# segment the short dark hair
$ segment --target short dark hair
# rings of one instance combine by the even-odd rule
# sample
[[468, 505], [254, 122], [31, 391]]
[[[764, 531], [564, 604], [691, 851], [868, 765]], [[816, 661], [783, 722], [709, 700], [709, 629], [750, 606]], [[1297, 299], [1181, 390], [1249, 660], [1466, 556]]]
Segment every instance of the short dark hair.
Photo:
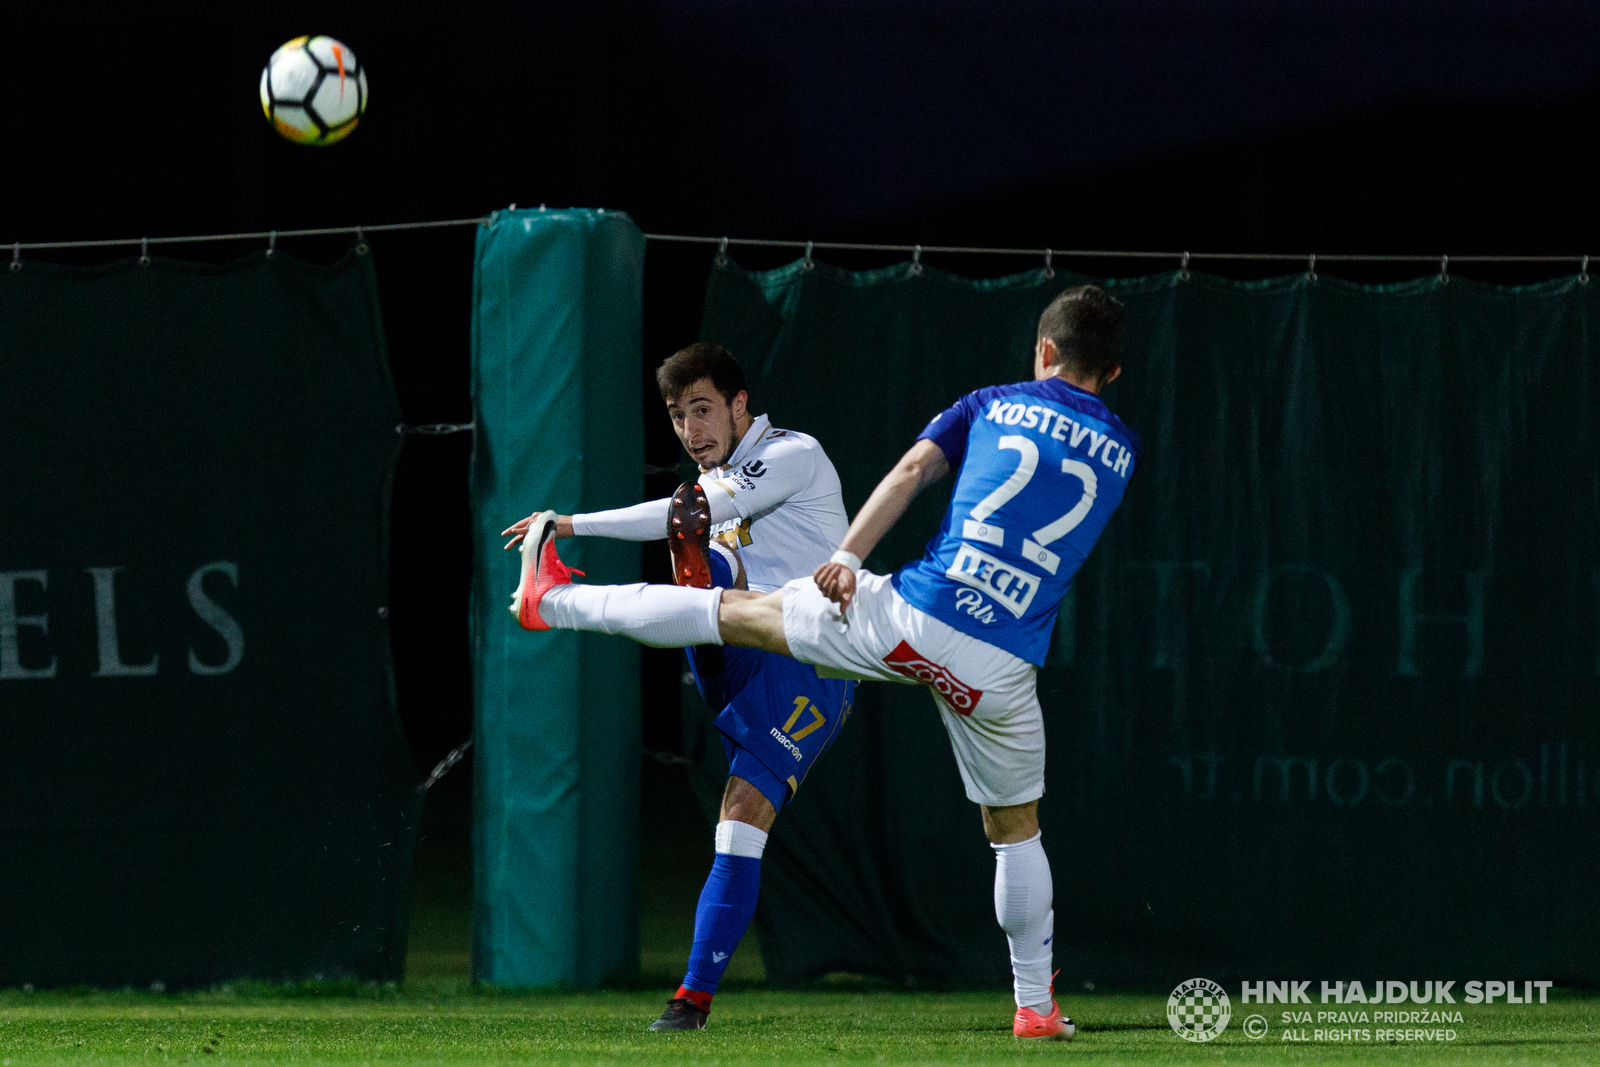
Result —
[[679, 350], [662, 362], [655, 374], [663, 401], [670, 401], [701, 380], [709, 378], [717, 391], [729, 404], [739, 392], [746, 390], [745, 376], [742, 367], [734, 357], [720, 345], [698, 342]]
[[1066, 367], [1076, 374], [1101, 380], [1121, 363], [1124, 314], [1121, 304], [1098, 286], [1084, 285], [1067, 289], [1054, 299], [1041, 315], [1038, 326], [1037, 340], [1050, 339], [1055, 345]]

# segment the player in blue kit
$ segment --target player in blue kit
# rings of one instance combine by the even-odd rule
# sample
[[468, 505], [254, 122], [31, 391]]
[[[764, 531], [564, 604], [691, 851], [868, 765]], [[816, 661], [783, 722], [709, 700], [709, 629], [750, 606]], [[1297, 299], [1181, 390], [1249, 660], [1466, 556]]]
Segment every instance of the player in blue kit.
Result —
[[[750, 413], [743, 371], [721, 346], [690, 344], [664, 361], [656, 374], [662, 398], [684, 448], [702, 470], [698, 481], [681, 486], [674, 496], [610, 511], [555, 517], [553, 537], [598, 536], [637, 541], [668, 540], [676, 584], [698, 590], [723, 589], [773, 591], [825, 562], [848, 528], [837, 473], [820, 444], [804, 433], [772, 427], [766, 416]], [[774, 821], [849, 717], [855, 682], [819, 677], [815, 668], [774, 652], [712, 644], [686, 648], [699, 690], [710, 706], [722, 709], [715, 721], [729, 759], [729, 775], [714, 836], [716, 857], [699, 902], [687, 975], [652, 1030], [701, 1029], [730, 957], [752, 919], [758, 895], [761, 856]], [[508, 528], [514, 546], [528, 533], [531, 518]], [[522, 625], [543, 628], [536, 617], [518, 614]]]
[[[923, 683], [933, 691], [969, 798], [979, 804], [985, 831], [997, 855], [994, 907], [1009, 944], [1017, 1007], [1012, 1030], [1019, 1039], [1070, 1039], [1074, 1027], [1054, 1003], [1052, 986], [1053, 886], [1036, 813], [1044, 788], [1044, 729], [1035, 687], [1062, 597], [1122, 499], [1139, 463], [1142, 445], [1098, 396], [1120, 373], [1123, 314], [1120, 305], [1095, 286], [1065, 290], [1040, 316], [1034, 356], [1034, 381], [978, 389], [936, 417], [868, 499], [830, 561], [775, 592], [573, 585], [553, 549], [554, 515], [538, 517], [527, 541], [521, 600], [545, 626], [620, 632], [648, 644], [723, 643], [784, 653], [817, 667], [821, 676]], [[953, 469], [957, 474], [951, 503], [925, 554], [890, 577], [871, 574], [860, 566], [918, 493]]]

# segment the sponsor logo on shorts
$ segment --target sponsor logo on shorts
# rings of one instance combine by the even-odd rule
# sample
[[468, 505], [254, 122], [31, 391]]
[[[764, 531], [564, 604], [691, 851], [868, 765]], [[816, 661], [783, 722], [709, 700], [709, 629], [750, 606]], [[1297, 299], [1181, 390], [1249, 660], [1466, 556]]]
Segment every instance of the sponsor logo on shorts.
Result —
[[960, 714], [969, 714], [982, 697], [982, 692], [964, 684], [945, 668], [928, 660], [914, 649], [906, 641], [901, 641], [893, 651], [882, 660], [892, 671], [932, 687]]
[[1039, 578], [966, 542], [961, 542], [952, 563], [946, 572], [946, 576], [980, 590], [993, 598], [1019, 619], [1025, 614], [1038, 590]]
[[771, 736], [777, 740], [779, 744], [788, 750], [797, 762], [803, 761], [803, 755], [797, 744], [779, 731], [777, 727], [772, 727], [769, 732]]

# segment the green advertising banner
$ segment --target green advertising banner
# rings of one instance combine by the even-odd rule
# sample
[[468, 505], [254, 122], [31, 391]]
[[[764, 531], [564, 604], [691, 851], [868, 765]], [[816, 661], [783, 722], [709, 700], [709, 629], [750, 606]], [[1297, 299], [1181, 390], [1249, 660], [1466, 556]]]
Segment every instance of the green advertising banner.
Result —
[[0, 704], [5, 772], [0, 778], [0, 986], [206, 984], [231, 979], [400, 978], [404, 960], [403, 910], [420, 795], [392, 701], [387, 614], [387, 485], [399, 445], [370, 257], [353, 253], [330, 267], [315, 266], [280, 253], [213, 267], [158, 259], [74, 270], [29, 262], [0, 275], [0, 428]]
[[[637, 968], [639, 767], [641, 747], [638, 645], [599, 633], [525, 633], [506, 609], [519, 577], [519, 555], [503, 551], [502, 529], [537, 511], [583, 512], [636, 504], [643, 493], [643, 425], [637, 373], [642, 357], [641, 322], [644, 236], [626, 215], [597, 209], [498, 211], [478, 233], [473, 324], [473, 389], [476, 431], [472, 479], [475, 552], [472, 625], [475, 688], [474, 973], [481, 981], [509, 987], [591, 986]], [[561, 544], [565, 562], [609, 582], [637, 581], [641, 562], [638, 544], [580, 537]]]
[[[1580, 277], [1509, 289], [1444, 276], [1386, 287], [1298, 276], [1244, 284], [1187, 272], [1106, 283], [1129, 311], [1124, 374], [1107, 401], [1147, 444], [1143, 467], [1064, 605], [1040, 685], [1050, 747], [1041, 819], [1054, 873], [1059, 980], [1170, 985], [1199, 973], [1213, 979], [1515, 978], [1600, 981], [1600, 914], [1589, 899], [1600, 860], [1600, 381], [1595, 369], [1596, 288]], [[1006, 945], [991, 913], [993, 862], [928, 695], [910, 687], [864, 684], [850, 725], [775, 827], [758, 921], [771, 976], [795, 982], [833, 969], [996, 985], [1008, 981]], [[977, 386], [1027, 378], [1038, 313], [1063, 288], [1087, 279], [1040, 271], [979, 283], [908, 264], [860, 275], [804, 262], [760, 275], [725, 264], [710, 276], [702, 336], [729, 347], [751, 372], [754, 409], [821, 440], [838, 468], [852, 513], [932, 415]], [[866, 564], [883, 573], [920, 554], [948, 499], [948, 482], [921, 499]], [[702, 706], [688, 716], [689, 749], [713, 780], [721, 757]]]

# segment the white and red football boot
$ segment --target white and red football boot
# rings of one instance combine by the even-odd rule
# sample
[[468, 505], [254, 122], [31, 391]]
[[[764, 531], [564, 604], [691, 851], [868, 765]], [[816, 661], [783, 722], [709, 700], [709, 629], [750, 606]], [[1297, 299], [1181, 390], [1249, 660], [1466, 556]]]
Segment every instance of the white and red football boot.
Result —
[[558, 557], [555, 546], [556, 512], [547, 510], [533, 517], [519, 547], [522, 558], [520, 582], [512, 596], [509, 609], [523, 629], [541, 631], [551, 629], [538, 614], [539, 604], [547, 590], [560, 585], [571, 584], [573, 574], [583, 576], [584, 571], [567, 568]]
[[1056, 975], [1052, 975], [1050, 993], [1052, 997], [1050, 1014], [1043, 1016], [1028, 1007], [1018, 1007], [1014, 1019], [1013, 1032], [1016, 1040], [1071, 1040], [1075, 1033], [1075, 1026], [1072, 1020], [1061, 1013], [1058, 1005], [1053, 998], [1053, 980]]
[[1015, 1015], [1013, 1029], [1014, 1037], [1020, 1040], [1071, 1040], [1075, 1033], [1075, 1026], [1071, 1019], [1062, 1015], [1058, 1005], [1052, 1000], [1051, 1013], [1044, 1017], [1028, 1007], [1019, 1007]]

